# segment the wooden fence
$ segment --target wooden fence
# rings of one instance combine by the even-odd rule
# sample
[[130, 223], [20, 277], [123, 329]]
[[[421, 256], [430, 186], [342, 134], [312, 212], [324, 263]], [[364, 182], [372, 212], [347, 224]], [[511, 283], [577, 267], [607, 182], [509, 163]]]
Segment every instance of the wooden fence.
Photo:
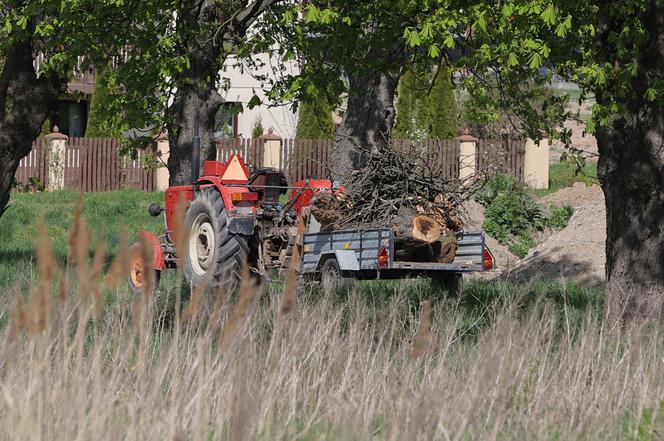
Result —
[[[289, 182], [294, 182], [309, 178], [327, 178], [331, 175], [328, 166], [328, 153], [334, 141], [326, 139], [283, 139], [281, 145], [280, 160]], [[405, 152], [411, 152], [426, 161], [432, 169], [437, 169], [441, 175], [447, 178], [453, 178], [459, 176], [459, 142], [454, 139], [429, 139], [419, 143], [414, 143], [409, 140], [394, 140], [395, 149]], [[225, 162], [234, 152], [240, 155], [250, 164], [260, 168], [264, 165], [263, 156], [264, 148], [262, 139], [229, 139], [217, 143], [217, 159]], [[520, 155], [521, 163], [520, 170], [523, 170], [523, 155]], [[517, 177], [523, 181], [523, 173]]]
[[[153, 192], [156, 188], [156, 170], [145, 168], [147, 152], [139, 151], [137, 159], [133, 160], [119, 154], [120, 141], [112, 138], [70, 138], [65, 154], [65, 186], [86, 192], [107, 191], [125, 188], [134, 188]], [[326, 178], [330, 176], [328, 165], [328, 155], [334, 140], [306, 140], [282, 139], [279, 160], [290, 182], [311, 178]], [[477, 145], [476, 169], [481, 174], [508, 173], [524, 181], [525, 140], [504, 138], [496, 141], [480, 140]], [[459, 176], [459, 142], [454, 139], [441, 140], [426, 140], [415, 143], [409, 140], [395, 140], [394, 145], [398, 150], [416, 155], [428, 164], [431, 169], [447, 179]], [[48, 185], [48, 171], [46, 141], [42, 137], [34, 142], [32, 152], [20, 161], [15, 180], [27, 184], [31, 178], [38, 178], [43, 185]], [[240, 154], [248, 164], [261, 166], [264, 158], [264, 139], [237, 139], [220, 140], [217, 144], [217, 160], [226, 161], [232, 153]]]
[[516, 177], [523, 183], [525, 179], [524, 167], [525, 165], [525, 148], [526, 140], [522, 138], [510, 138], [506, 136], [500, 139], [492, 140], [479, 140], [477, 145], [476, 164], [476, 170], [480, 173], [486, 175], [492, 175], [498, 173], [508, 174]]
[[[155, 191], [156, 186], [154, 169], [145, 169], [145, 152], [139, 151], [136, 160], [120, 155], [121, 142], [117, 139], [111, 138], [75, 138], [71, 137], [66, 148], [64, 160], [64, 175], [65, 187], [79, 190], [85, 192], [93, 192], [117, 190], [127, 188], [134, 188], [146, 191]], [[31, 153], [21, 160], [16, 175], [16, 181], [26, 183], [32, 178], [36, 178], [44, 185], [48, 185], [48, 163], [46, 153], [46, 141], [42, 137], [34, 142]]]

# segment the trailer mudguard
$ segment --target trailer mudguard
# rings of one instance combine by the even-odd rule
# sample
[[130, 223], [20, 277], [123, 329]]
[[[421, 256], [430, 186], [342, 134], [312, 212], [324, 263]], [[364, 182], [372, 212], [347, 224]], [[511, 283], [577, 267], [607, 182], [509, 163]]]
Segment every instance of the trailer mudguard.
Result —
[[318, 265], [320, 270], [321, 265], [320, 262], [325, 260], [326, 257], [333, 255], [336, 260], [340, 270], [343, 271], [359, 271], [360, 269], [359, 261], [357, 257], [356, 252], [352, 250], [334, 250], [334, 252], [329, 252], [322, 255]]
[[141, 232], [141, 237], [153, 246], [153, 266], [155, 270], [162, 271], [165, 267], [165, 262], [164, 255], [159, 239], [152, 233], [148, 231]]

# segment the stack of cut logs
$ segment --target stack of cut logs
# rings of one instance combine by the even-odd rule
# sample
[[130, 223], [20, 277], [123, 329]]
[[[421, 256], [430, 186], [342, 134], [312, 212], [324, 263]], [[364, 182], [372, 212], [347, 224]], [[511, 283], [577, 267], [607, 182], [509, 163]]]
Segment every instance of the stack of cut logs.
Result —
[[321, 224], [322, 229], [357, 229], [383, 227], [390, 227], [395, 233], [395, 260], [452, 263], [456, 252], [456, 233], [462, 230], [463, 224], [458, 211], [459, 204], [467, 198], [468, 189], [457, 181], [445, 180], [430, 165], [411, 154], [407, 155], [390, 149], [372, 156], [367, 167], [354, 174], [348, 179], [343, 192], [318, 192], [311, 201], [312, 213]]

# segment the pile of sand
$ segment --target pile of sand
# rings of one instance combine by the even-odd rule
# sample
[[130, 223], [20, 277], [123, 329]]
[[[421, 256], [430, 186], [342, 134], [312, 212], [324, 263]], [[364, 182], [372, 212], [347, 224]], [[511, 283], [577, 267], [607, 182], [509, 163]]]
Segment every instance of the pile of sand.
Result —
[[604, 197], [601, 189], [598, 185], [588, 186], [581, 182], [577, 182], [571, 187], [563, 188], [556, 192], [543, 197], [539, 201], [541, 204], [546, 206], [552, 204], [559, 207], [567, 205], [574, 207], [581, 207], [587, 205], [600, 204], [604, 204]]
[[543, 278], [573, 280], [584, 285], [600, 285], [604, 282], [605, 268], [606, 215], [603, 194], [598, 186], [587, 187], [584, 183], [577, 183], [572, 187], [566, 188], [545, 197], [539, 202], [543, 204], [568, 205], [575, 207], [575, 211], [566, 228], [552, 235], [542, 243], [530, 251], [526, 257], [505, 273], [505, 278], [525, 282]]
[[[587, 186], [582, 183], [576, 183], [571, 187], [565, 188], [544, 197], [539, 201], [542, 205], [571, 206], [576, 209], [566, 228], [557, 232], [545, 232], [537, 238], [543, 241], [521, 261], [496, 240], [487, 235], [485, 241], [495, 258], [497, 270], [474, 276], [485, 278], [503, 277], [509, 280], [528, 282], [542, 278], [572, 280], [587, 286], [597, 286], [603, 283], [605, 275], [605, 254], [606, 220], [603, 194], [599, 186]], [[467, 230], [480, 230], [484, 221], [484, 207], [473, 201], [467, 201], [462, 208]]]

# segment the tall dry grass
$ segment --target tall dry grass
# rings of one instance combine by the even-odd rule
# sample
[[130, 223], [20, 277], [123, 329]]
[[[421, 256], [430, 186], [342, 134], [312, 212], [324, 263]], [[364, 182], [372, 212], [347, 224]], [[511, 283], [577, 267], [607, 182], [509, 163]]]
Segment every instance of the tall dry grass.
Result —
[[664, 386], [664, 342], [659, 324], [627, 331], [620, 339], [608, 338], [598, 318], [589, 313], [576, 332], [568, 332], [551, 306], [544, 303], [527, 314], [514, 305], [486, 312], [494, 318], [478, 335], [468, 338], [461, 334], [463, 314], [455, 302], [425, 303], [422, 309], [413, 309], [406, 298], [397, 296], [383, 302], [371, 302], [356, 291], [345, 297], [323, 298], [312, 292], [296, 296], [291, 279], [285, 294], [268, 285], [261, 296], [249, 282], [242, 285], [233, 307], [220, 301], [206, 302], [195, 292], [174, 320], [172, 303], [160, 301], [160, 296], [175, 296], [174, 292], [130, 296], [120, 282], [127, 270], [125, 250], [121, 251], [104, 276], [99, 268], [103, 249], [90, 259], [80, 242], [88, 236], [79, 212], [71, 243], [70, 266], [60, 269], [54, 260], [45, 233], [37, 246], [39, 283], [26, 294], [16, 287], [5, 294], [0, 319], [5, 325], [0, 332], [0, 433], [3, 439], [386, 439], [390, 440], [471, 439], [630, 439], [647, 436], [662, 437], [664, 425], [658, 414]]

